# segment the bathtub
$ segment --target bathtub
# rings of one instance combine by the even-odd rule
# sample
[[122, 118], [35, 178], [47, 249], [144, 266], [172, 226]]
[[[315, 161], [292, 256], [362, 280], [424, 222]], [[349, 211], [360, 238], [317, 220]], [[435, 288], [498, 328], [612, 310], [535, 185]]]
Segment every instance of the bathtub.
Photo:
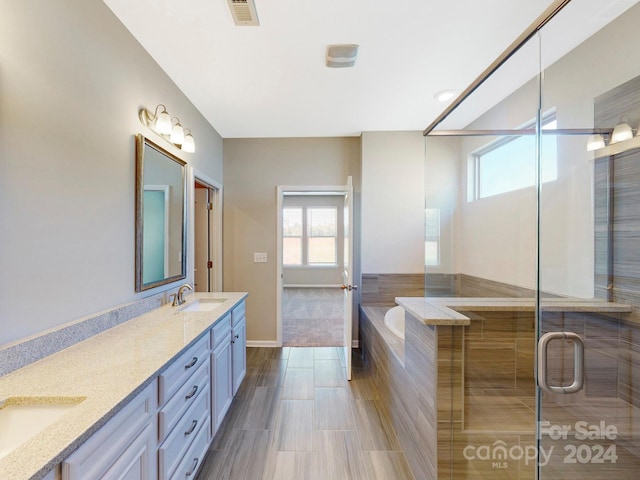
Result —
[[397, 306], [392, 308], [386, 312], [384, 318], [384, 322], [388, 329], [401, 339], [405, 339], [405, 311], [402, 306]]

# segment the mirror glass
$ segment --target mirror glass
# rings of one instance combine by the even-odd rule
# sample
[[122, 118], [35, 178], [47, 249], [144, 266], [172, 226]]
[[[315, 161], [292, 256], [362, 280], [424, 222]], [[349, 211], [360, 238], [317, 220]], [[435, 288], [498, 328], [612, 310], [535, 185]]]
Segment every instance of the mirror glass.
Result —
[[136, 139], [136, 278], [135, 287], [138, 292], [186, 278], [185, 205], [185, 167], [186, 163], [143, 136], [137, 134]]

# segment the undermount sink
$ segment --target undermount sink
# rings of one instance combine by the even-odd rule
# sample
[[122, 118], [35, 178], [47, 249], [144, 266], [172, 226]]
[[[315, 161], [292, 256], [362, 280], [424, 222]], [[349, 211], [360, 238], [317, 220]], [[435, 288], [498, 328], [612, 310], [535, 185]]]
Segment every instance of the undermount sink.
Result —
[[181, 312], [190, 311], [201, 311], [199, 312], [215, 310], [219, 305], [227, 300], [223, 298], [207, 298], [205, 299], [199, 299], [187, 305], [180, 310]]
[[83, 401], [84, 397], [13, 397], [0, 401], [0, 459], [58, 420], [67, 412]]

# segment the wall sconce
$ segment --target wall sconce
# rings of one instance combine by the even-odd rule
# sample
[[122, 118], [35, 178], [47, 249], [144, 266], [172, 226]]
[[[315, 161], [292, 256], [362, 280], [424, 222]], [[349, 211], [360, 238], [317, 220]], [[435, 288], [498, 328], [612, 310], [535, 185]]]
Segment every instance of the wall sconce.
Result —
[[149, 128], [177, 147], [186, 152], [191, 153], [195, 152], [195, 144], [194, 139], [189, 129], [189, 134], [185, 135], [185, 130], [177, 117], [171, 117], [163, 104], [159, 104], [153, 113], [143, 107], [139, 112], [139, 116], [141, 123]]

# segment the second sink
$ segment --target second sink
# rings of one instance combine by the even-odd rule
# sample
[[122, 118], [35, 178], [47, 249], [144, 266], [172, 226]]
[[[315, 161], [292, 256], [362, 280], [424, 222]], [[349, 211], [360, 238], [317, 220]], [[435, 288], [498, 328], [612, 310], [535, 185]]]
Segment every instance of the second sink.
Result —
[[190, 311], [210, 311], [216, 308], [222, 303], [226, 301], [226, 299], [220, 298], [205, 298], [201, 299], [198, 299], [191, 303], [180, 309], [181, 312]]

